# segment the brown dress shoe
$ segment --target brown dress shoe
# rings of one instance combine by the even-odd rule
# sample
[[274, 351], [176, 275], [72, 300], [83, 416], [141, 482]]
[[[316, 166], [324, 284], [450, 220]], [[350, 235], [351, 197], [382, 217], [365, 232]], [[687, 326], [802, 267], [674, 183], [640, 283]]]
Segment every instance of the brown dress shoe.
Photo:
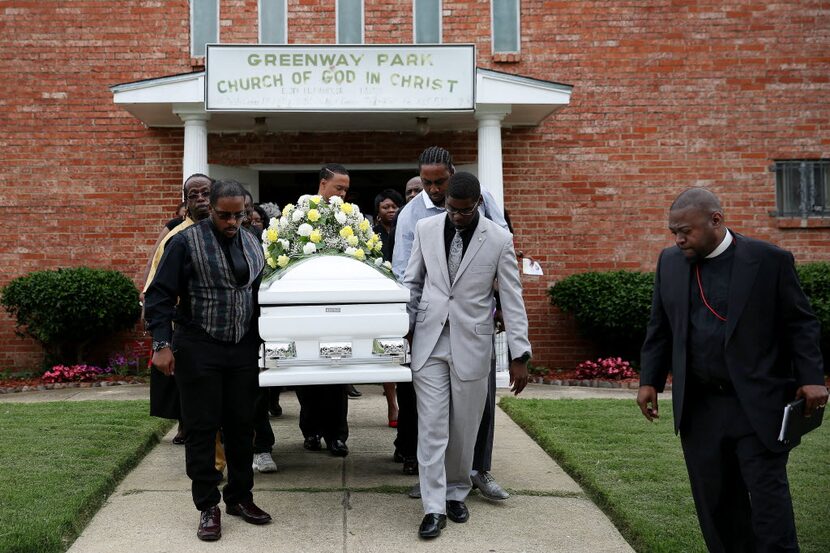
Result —
[[261, 525], [270, 522], [272, 519], [270, 515], [259, 508], [252, 502], [245, 502], [234, 505], [226, 505], [226, 513], [233, 516], [241, 516], [243, 520], [251, 524]]
[[218, 506], [214, 506], [201, 512], [200, 520], [197, 532], [198, 539], [205, 541], [215, 541], [220, 539], [221, 535], [221, 512]]

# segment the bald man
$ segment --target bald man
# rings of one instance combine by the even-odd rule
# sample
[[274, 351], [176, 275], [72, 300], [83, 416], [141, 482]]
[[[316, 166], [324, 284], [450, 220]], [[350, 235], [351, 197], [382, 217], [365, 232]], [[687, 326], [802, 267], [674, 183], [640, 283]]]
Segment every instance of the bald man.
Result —
[[669, 229], [675, 236], [676, 246], [662, 251], [657, 266], [651, 316], [641, 358], [642, 368], [637, 403], [649, 421], [659, 417], [657, 394], [664, 389], [668, 373], [673, 372], [673, 406], [675, 429], [680, 435], [700, 527], [710, 552], [773, 551], [799, 551], [786, 469], [789, 452], [797, 443], [781, 443], [777, 439], [785, 405], [797, 398], [805, 398], [808, 415], [824, 408], [828, 398], [819, 343], [820, 328], [797, 278], [792, 254], [773, 245], [738, 234], [725, 227], [723, 210], [715, 194], [700, 187], [681, 192], [669, 211]]

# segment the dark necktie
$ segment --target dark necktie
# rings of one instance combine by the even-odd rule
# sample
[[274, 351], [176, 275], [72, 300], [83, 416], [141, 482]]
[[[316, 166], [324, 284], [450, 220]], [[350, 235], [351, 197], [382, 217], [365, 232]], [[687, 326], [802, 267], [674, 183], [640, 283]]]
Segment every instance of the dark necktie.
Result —
[[231, 268], [233, 274], [238, 284], [241, 285], [247, 280], [247, 274], [248, 270], [244, 255], [239, 245], [235, 239], [229, 245]]

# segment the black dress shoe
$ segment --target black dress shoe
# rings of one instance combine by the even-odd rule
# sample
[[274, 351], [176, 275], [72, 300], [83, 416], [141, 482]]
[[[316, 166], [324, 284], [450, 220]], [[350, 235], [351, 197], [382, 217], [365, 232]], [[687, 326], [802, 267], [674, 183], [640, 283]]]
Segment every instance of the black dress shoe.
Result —
[[215, 541], [221, 539], [221, 512], [218, 506], [214, 506], [201, 512], [199, 525], [197, 531], [197, 538], [203, 541]]
[[180, 430], [172, 439], [172, 443], [177, 445], [181, 445], [185, 444], [186, 438], [185, 434]]
[[425, 515], [421, 523], [418, 531], [419, 537], [426, 539], [434, 538], [440, 535], [441, 531], [446, 525], [447, 516], [443, 514], [434, 513], [430, 513]]
[[260, 525], [270, 522], [272, 519], [270, 515], [259, 508], [252, 502], [245, 502], [234, 505], [227, 505], [226, 510], [227, 514], [235, 516], [241, 516], [243, 520], [251, 524]]
[[270, 416], [277, 418], [282, 416], [283, 412], [283, 410], [279, 403], [277, 403], [272, 405], [268, 408]]
[[347, 384], [347, 394], [349, 398], [358, 398], [362, 396], [362, 392], [356, 389], [357, 388], [353, 385], [349, 384], [348, 386]]
[[305, 438], [303, 446], [306, 450], [315, 451], [320, 451], [322, 446], [321, 445], [321, 437], [313, 435]]
[[349, 450], [347, 446], [344, 441], [337, 439], [330, 441], [330, 443], [327, 439], [327, 446], [332, 455], [340, 457], [344, 457], [349, 454]]
[[393, 461], [396, 463], [403, 463], [405, 459], [405, 457], [400, 453], [398, 449], [395, 449], [395, 450], [393, 454]]
[[403, 467], [402, 472], [406, 475], [418, 475], [419, 472], [417, 458], [415, 457], [405, 457], [403, 463]]
[[447, 518], [456, 523], [466, 523], [469, 519], [469, 511], [464, 502], [460, 501], [449, 500], [446, 502]]

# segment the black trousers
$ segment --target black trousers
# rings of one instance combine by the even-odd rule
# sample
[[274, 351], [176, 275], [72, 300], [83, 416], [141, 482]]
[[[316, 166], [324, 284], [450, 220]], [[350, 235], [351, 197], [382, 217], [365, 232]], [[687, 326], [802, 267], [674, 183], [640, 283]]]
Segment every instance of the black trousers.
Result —
[[304, 437], [315, 436], [322, 436], [328, 445], [335, 439], [346, 441], [349, 435], [348, 418], [348, 401], [345, 385], [330, 385], [299, 386], [294, 388], [301, 407], [299, 422], [299, 426]]
[[786, 470], [789, 451], [772, 452], [760, 442], [736, 396], [732, 394], [720, 394], [692, 389], [687, 394], [680, 431], [683, 449], [700, 526], [709, 552], [797, 552], [798, 548], [792, 504]]
[[268, 410], [270, 397], [271, 388], [265, 387], [259, 389], [254, 407], [254, 430], [253, 453], [270, 453], [275, 443], [275, 437], [270, 423]]
[[222, 474], [215, 469], [215, 441], [217, 432], [222, 428], [229, 480], [221, 492], [225, 502], [230, 505], [252, 500], [253, 475], [252, 462], [254, 403], [259, 390], [257, 360], [258, 342], [254, 333], [238, 344], [220, 342], [197, 330], [177, 328], [173, 340], [176, 364], [175, 370], [179, 387], [183, 419], [187, 430], [185, 446], [187, 474], [192, 482], [192, 498], [197, 509], [203, 511], [219, 503], [220, 495], [218, 487]]
[[[397, 434], [394, 444], [396, 450], [405, 457], [415, 457], [417, 453], [418, 430], [416, 397], [414, 387], [411, 382], [400, 382], [396, 386], [399, 410], [398, 419]], [[492, 466], [492, 457], [495, 423], [495, 401], [496, 395], [495, 372], [495, 358], [491, 362], [491, 369], [489, 377], [487, 398], [476, 441], [472, 469], [479, 471], [490, 471]]]

